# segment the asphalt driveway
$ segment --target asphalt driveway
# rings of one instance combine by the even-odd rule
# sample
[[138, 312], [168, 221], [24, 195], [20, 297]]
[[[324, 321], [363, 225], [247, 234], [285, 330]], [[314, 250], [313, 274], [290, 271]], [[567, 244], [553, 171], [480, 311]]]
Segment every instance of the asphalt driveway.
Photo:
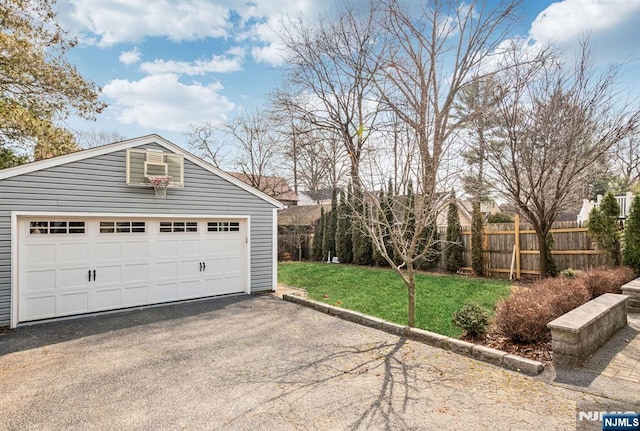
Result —
[[78, 319], [20, 328], [0, 336], [0, 429], [18, 430], [33, 429], [223, 429], [252, 430], [295, 429], [483, 430], [566, 430], [575, 428], [576, 401], [592, 397], [425, 345], [347, 322], [268, 296], [240, 296]]

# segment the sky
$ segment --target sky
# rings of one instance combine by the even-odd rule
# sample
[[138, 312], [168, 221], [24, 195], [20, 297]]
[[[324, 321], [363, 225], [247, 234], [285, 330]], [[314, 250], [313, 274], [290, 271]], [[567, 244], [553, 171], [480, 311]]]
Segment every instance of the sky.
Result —
[[[282, 47], [277, 35], [283, 14], [301, 14], [313, 20], [333, 7], [329, 1], [306, 0], [58, 0], [56, 7], [60, 24], [80, 43], [68, 53], [68, 60], [77, 67], [82, 75], [102, 88], [102, 98], [110, 106], [93, 122], [70, 118], [66, 125], [76, 131], [93, 130], [115, 132], [128, 138], [156, 133], [185, 148], [190, 125], [208, 121], [216, 123], [233, 118], [240, 110], [263, 105], [269, 93], [281, 83], [283, 72]], [[578, 46], [580, 38], [589, 35], [598, 63], [625, 61], [623, 87], [630, 96], [640, 94], [640, 0], [532, 0], [524, 2], [523, 16], [514, 29], [513, 37], [529, 38], [531, 44], [556, 43], [570, 51]]]

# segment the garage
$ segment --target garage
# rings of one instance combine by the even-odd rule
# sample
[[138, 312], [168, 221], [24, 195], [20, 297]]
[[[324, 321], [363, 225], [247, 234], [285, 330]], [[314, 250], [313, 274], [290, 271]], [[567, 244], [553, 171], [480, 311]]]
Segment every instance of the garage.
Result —
[[156, 304], [233, 294], [247, 294], [275, 290], [277, 277], [277, 211], [284, 206], [279, 202], [157, 135], [150, 135], [0, 171], [0, 326], [14, 327], [23, 323]]
[[155, 219], [105, 216], [88, 218], [34, 216], [20, 216], [18, 296], [19, 322], [36, 320], [137, 306], [235, 293], [247, 293], [246, 274], [248, 268], [247, 255], [246, 221], [226, 219], [188, 219], [169, 217]]

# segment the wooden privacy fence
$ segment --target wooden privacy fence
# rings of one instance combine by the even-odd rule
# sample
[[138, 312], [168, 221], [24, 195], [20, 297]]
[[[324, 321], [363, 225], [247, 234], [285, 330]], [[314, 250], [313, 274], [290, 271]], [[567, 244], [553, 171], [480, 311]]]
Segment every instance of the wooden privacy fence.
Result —
[[[485, 275], [499, 275], [504, 276], [512, 273], [516, 279], [524, 275], [538, 275], [539, 254], [537, 237], [531, 225], [520, 223], [516, 216], [516, 223], [486, 224], [483, 235], [483, 244], [485, 268]], [[570, 268], [584, 270], [608, 264], [606, 258], [596, 250], [586, 228], [575, 222], [556, 222], [551, 230], [554, 241], [552, 254], [559, 270]], [[313, 235], [307, 232], [285, 233], [278, 234], [278, 254], [280, 260], [306, 260], [310, 259]], [[467, 228], [461, 233], [460, 240], [463, 246], [461, 271], [471, 271], [471, 230]], [[441, 269], [445, 269], [442, 255], [436, 265]], [[444, 229], [440, 233], [441, 240], [445, 238]]]
[[[514, 223], [496, 224], [486, 224], [483, 234], [483, 245], [486, 275], [499, 274], [513, 274], [517, 279], [524, 275], [539, 275], [538, 267], [539, 261], [538, 239], [531, 225], [521, 224], [517, 215]], [[556, 222], [550, 232], [553, 236], [554, 244], [552, 248], [552, 254], [559, 270], [570, 268], [584, 270], [604, 265], [606, 261], [605, 257], [596, 250], [586, 228], [575, 222]], [[471, 230], [464, 230], [461, 235], [461, 241], [463, 245], [463, 265], [460, 269], [464, 271], [471, 271]]]

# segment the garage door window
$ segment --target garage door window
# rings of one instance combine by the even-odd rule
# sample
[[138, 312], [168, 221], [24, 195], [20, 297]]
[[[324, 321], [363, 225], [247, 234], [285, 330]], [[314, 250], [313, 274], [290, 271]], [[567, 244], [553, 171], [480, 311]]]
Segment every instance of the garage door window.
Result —
[[164, 221], [160, 223], [160, 233], [181, 232], [198, 232], [198, 222], [173, 221]]
[[239, 232], [240, 228], [240, 222], [208, 222], [208, 232]]
[[103, 234], [126, 233], [144, 233], [146, 230], [146, 223], [143, 221], [100, 221], [100, 233]]
[[31, 221], [29, 233], [32, 234], [85, 234], [85, 221]]

